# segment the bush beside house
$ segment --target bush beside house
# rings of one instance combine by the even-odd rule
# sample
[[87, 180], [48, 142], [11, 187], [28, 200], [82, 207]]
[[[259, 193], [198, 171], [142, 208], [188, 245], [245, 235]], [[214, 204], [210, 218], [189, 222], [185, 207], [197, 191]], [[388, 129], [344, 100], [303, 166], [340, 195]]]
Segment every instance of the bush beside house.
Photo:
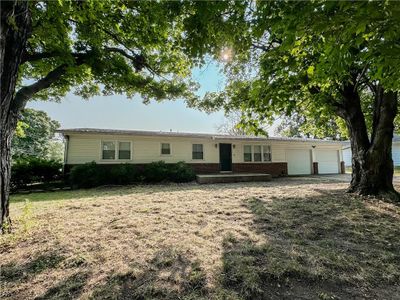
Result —
[[34, 157], [25, 157], [16, 160], [13, 162], [11, 170], [11, 187], [13, 190], [23, 188], [29, 185], [36, 183], [48, 183], [62, 179], [62, 163], [58, 161], [54, 160], [50, 160]]
[[173, 164], [167, 164], [163, 161], [148, 163], [142, 168], [138, 168], [132, 164], [108, 165], [100, 165], [92, 162], [76, 166], [72, 168], [69, 174], [69, 183], [75, 188], [89, 188], [104, 185], [114, 184], [121, 185], [125, 185], [142, 182], [147, 183], [151, 183], [167, 181], [174, 182], [189, 182], [195, 180], [195, 174], [192, 168], [184, 162], [180, 162]]

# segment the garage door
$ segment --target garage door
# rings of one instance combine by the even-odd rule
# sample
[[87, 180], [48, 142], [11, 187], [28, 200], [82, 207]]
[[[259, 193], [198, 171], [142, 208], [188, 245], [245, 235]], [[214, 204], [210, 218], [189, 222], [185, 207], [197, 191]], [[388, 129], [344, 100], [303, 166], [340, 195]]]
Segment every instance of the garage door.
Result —
[[292, 149], [294, 150], [286, 150], [286, 158], [288, 165], [288, 174], [291, 175], [300, 175], [311, 174], [311, 157], [310, 150], [296, 150]]
[[337, 174], [339, 173], [338, 152], [337, 150], [316, 150], [315, 153], [316, 162], [318, 162], [318, 173], [321, 174]]

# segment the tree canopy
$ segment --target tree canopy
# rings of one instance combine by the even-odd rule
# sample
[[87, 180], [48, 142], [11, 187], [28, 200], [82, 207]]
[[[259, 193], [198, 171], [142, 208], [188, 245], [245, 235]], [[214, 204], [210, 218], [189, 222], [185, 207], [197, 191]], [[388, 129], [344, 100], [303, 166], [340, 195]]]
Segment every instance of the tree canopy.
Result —
[[[224, 44], [233, 49], [232, 61], [227, 62], [226, 73], [228, 77], [228, 85], [224, 92], [208, 94], [202, 102], [194, 104], [201, 107], [211, 109], [223, 107], [228, 110], [239, 109], [259, 114], [260, 118], [273, 118], [281, 114], [289, 116], [295, 113], [302, 114], [307, 113], [310, 121], [326, 120], [336, 116], [337, 106], [341, 100], [341, 88], [346, 81], [356, 77], [356, 87], [363, 95], [362, 107], [366, 118], [367, 125], [372, 125], [373, 98], [370, 91], [377, 85], [396, 91], [400, 89], [399, 64], [400, 54], [399, 33], [400, 7], [397, 3], [388, 1], [377, 2], [317, 1], [298, 2], [288, 1], [266, 2], [249, 2], [245, 9], [239, 12], [227, 9], [225, 19], [214, 23], [214, 29], [219, 31], [220, 22], [234, 24], [240, 20], [240, 26], [224, 26], [234, 31], [225, 31]], [[248, 118], [249, 125], [258, 125], [252, 118]], [[221, 53], [213, 52], [217, 58]], [[208, 31], [203, 36], [207, 39]]]
[[24, 109], [21, 114], [19, 125], [20, 131], [13, 137], [12, 146], [12, 153], [13, 159], [17, 159], [31, 156], [35, 157], [60, 160], [60, 157], [62, 160], [63, 149], [63, 145], [61, 141], [55, 140], [55, 132], [60, 126], [59, 122], [51, 119], [46, 112], [32, 109]]
[[[220, 12], [218, 5], [210, 3], [215, 15], [224, 15], [224, 19], [214, 18], [205, 29], [199, 27], [197, 36], [202, 36], [205, 41], [210, 40], [214, 43], [222, 42], [227, 50], [221, 56], [225, 58], [228, 83], [223, 93], [208, 93], [201, 101], [194, 101], [192, 105], [207, 109], [223, 108], [227, 111], [238, 109], [243, 111], [246, 117], [243, 123], [257, 133], [261, 132], [260, 124], [279, 115], [291, 116], [297, 114], [306, 117], [311, 129], [325, 128], [331, 121], [341, 119], [346, 126], [350, 138], [353, 157], [352, 180], [348, 191], [366, 195], [381, 195], [400, 201], [400, 195], [393, 189], [393, 163], [391, 151], [393, 132], [399, 120], [397, 116], [400, 85], [400, 7], [397, 2], [385, 1], [352, 2], [346, 1], [308, 1], [304, 2], [286, 1], [248, 1], [237, 6], [235, 2], [229, 2], [234, 9], [224, 8]], [[222, 54], [215, 51], [219, 47], [213, 46], [210, 50], [216, 58]], [[204, 18], [203, 14], [199, 14], [199, 18]], [[212, 35], [213, 30], [218, 34]]]
[[348, 133], [344, 121], [337, 117], [318, 116], [314, 119], [314, 115], [308, 116], [306, 112], [299, 113], [297, 112], [289, 116], [282, 115], [278, 120], [278, 125], [275, 129], [275, 134], [288, 137], [301, 137], [321, 139], [329, 138], [336, 140], [344, 140], [348, 139]]
[[20, 87], [29, 81], [37, 80], [33, 85], [24, 87], [24, 92], [32, 92], [30, 99], [59, 100], [71, 89], [77, 94], [85, 98], [102, 93], [106, 95], [117, 93], [125, 94], [129, 97], [139, 93], [145, 101], [152, 99], [174, 99], [181, 96], [188, 97], [194, 86], [188, 82], [191, 67], [193, 63], [183, 51], [184, 39], [182, 6], [179, 2], [129, 1], [64, 1], [28, 2], [32, 18], [31, 32], [22, 61], [20, 73]]

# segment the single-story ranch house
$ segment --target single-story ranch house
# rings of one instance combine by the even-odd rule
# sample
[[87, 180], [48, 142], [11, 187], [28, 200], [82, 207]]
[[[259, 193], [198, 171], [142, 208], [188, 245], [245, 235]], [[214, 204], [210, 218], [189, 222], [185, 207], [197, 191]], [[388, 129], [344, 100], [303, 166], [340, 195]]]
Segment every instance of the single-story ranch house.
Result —
[[129, 163], [139, 165], [162, 160], [169, 164], [184, 161], [191, 165], [197, 174], [209, 174], [222, 172], [245, 173], [266, 173], [276, 176], [316, 174], [336, 174], [344, 172], [344, 168], [341, 142], [328, 140], [243, 136], [236, 136], [216, 134], [141, 131], [137, 130], [120, 130], [77, 128], [59, 130], [66, 140], [65, 163], [66, 171], [75, 165], [94, 161], [99, 164], [112, 164]]

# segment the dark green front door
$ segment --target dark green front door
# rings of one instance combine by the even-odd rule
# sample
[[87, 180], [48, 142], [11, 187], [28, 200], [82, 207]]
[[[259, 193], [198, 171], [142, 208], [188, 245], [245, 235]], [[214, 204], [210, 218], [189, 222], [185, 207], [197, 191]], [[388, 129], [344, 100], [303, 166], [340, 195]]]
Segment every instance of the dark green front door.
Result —
[[220, 162], [220, 170], [223, 171], [232, 171], [232, 148], [231, 144], [219, 144]]

